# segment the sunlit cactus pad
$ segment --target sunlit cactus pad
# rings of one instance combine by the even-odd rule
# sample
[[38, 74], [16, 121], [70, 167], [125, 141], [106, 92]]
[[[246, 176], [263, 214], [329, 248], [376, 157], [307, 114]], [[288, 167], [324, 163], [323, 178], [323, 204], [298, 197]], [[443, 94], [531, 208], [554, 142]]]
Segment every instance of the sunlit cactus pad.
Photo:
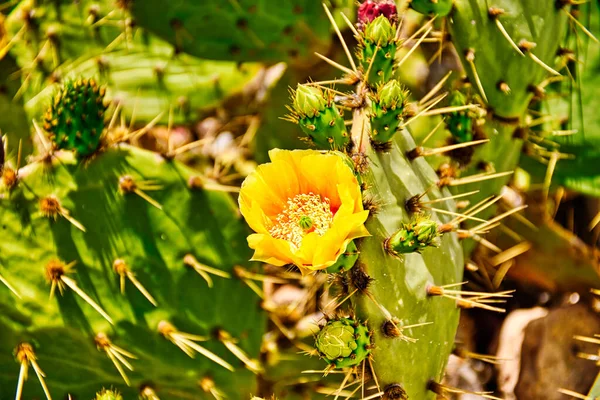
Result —
[[[211, 182], [192, 178], [194, 189], [189, 186], [194, 171], [151, 152], [121, 145], [78, 164], [71, 153], [63, 153], [27, 166], [19, 171], [20, 180], [12, 192], [3, 187], [0, 203], [0, 274], [16, 293], [0, 285], [0, 355], [2, 398], [14, 398], [20, 366], [12, 352], [20, 343], [31, 344], [39, 367], [46, 373], [46, 382], [52, 397], [90, 399], [103, 387], [115, 387], [127, 398], [136, 398], [146, 384], [161, 398], [199, 398], [205, 393], [199, 384], [202, 378], [210, 377], [216, 387], [234, 397], [254, 391], [255, 377], [217, 338], [217, 329], [227, 332], [250, 357], [257, 358], [264, 319], [258, 309], [258, 297], [231, 273], [235, 265], [246, 265], [250, 255], [245, 242], [246, 230], [228, 193], [211, 190]], [[207, 341], [198, 342], [236, 369], [235, 374], [197, 353], [193, 360], [168, 339], [175, 337], [171, 328], [187, 334], [205, 336]], [[134, 371], [124, 368], [132, 386], [128, 388], [105, 350], [116, 346], [137, 358], [127, 358]], [[31, 366], [22, 398], [42, 398], [44, 393]], [[229, 279], [209, 273], [212, 289], [197, 271], [205, 267], [217, 269]], [[97, 305], [97, 310], [71, 287], [72, 282]], [[147, 297], [134, 283], [134, 279], [148, 293]], [[52, 283], [56, 283], [53, 298], [49, 299]], [[122, 277], [126, 294], [120, 291]]]

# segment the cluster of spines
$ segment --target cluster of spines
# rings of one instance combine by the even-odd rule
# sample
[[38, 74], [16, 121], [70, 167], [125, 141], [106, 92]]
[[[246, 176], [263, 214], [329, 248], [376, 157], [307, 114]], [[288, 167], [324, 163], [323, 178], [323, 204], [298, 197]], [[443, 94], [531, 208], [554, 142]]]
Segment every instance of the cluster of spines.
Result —
[[101, 145], [101, 139], [105, 124], [105, 114], [108, 106], [105, 102], [105, 88], [99, 86], [95, 79], [80, 79], [67, 82], [58, 90], [44, 116], [44, 127], [57, 149], [71, 150], [75, 152], [78, 157], [86, 157], [95, 153]]

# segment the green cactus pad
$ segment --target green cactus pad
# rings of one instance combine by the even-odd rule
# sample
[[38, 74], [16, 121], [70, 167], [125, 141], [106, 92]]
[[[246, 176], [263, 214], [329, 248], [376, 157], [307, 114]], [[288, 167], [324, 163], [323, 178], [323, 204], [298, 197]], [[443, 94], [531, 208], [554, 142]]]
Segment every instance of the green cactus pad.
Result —
[[[565, 28], [567, 18], [566, 13], [559, 9], [554, 1], [524, 0], [499, 0], [493, 3], [482, 0], [455, 0], [450, 26], [453, 41], [463, 61], [464, 67], [472, 84], [476, 86], [477, 79], [468, 58], [473, 58], [473, 62], [489, 105], [495, 114], [504, 118], [519, 118], [533, 96], [532, 87], [540, 84], [545, 77], [551, 74], [537, 63], [524, 51], [524, 55], [519, 54], [502, 34], [496, 22], [498, 20], [517, 46], [523, 39], [536, 45], [530, 52], [549, 66], [553, 68], [560, 39]], [[490, 8], [492, 4], [496, 10], [504, 10], [499, 15], [490, 16]], [[503, 91], [502, 83], [506, 84]]]
[[318, 334], [316, 338], [315, 345], [321, 356], [331, 364], [335, 365], [338, 368], [344, 368], [357, 365], [367, 358], [370, 353], [371, 344], [371, 335], [367, 326], [356, 321], [346, 318], [342, 318], [337, 320], [328, 321]]
[[[417, 146], [406, 131], [399, 131], [392, 140], [387, 152], [378, 152], [368, 146], [364, 149], [370, 162], [368, 170], [362, 175], [366, 185], [365, 195], [377, 197], [377, 211], [367, 222], [367, 228], [372, 236], [362, 239], [358, 245], [359, 255], [358, 263], [373, 280], [368, 286], [369, 296], [361, 293], [352, 297], [357, 317], [367, 321], [374, 332], [372, 358], [374, 369], [381, 388], [402, 386], [409, 399], [434, 400], [435, 394], [427, 390], [427, 383], [430, 379], [441, 380], [448, 357], [453, 347], [459, 312], [454, 302], [448, 299], [428, 297], [426, 292], [429, 284], [443, 285], [461, 282], [464, 263], [461, 248], [455, 233], [445, 234], [440, 238], [439, 247], [429, 249], [421, 254], [414, 252], [397, 257], [386, 252], [383, 242], [411, 219], [404, 207], [405, 202], [415, 195], [421, 194], [439, 180], [425, 159], [419, 158], [411, 162], [405, 154]], [[413, 343], [400, 338], [387, 336], [383, 329], [390, 317], [382, 312], [380, 306], [390, 313], [401, 334], [418, 340]], [[449, 196], [448, 191], [434, 188], [426, 195], [431, 199]], [[359, 136], [361, 123], [360, 119], [355, 119], [353, 133], [354, 142], [360, 142]], [[433, 324], [410, 329], [402, 330], [402, 326], [428, 322]], [[448, 223], [448, 217], [435, 215], [431, 218], [438, 223]], [[451, 210], [455, 207], [450, 200], [442, 205]]]
[[104, 102], [105, 88], [99, 87], [96, 81], [92, 79], [82, 79], [74, 81], [69, 81], [60, 88], [52, 100], [44, 118], [44, 128], [49, 134], [57, 149], [73, 150], [78, 157], [83, 157], [91, 155], [98, 149], [104, 128], [105, 112], [108, 106]]
[[399, 127], [403, 119], [404, 108], [408, 97], [408, 92], [400, 86], [397, 80], [391, 80], [384, 85], [379, 85], [376, 94], [372, 97], [371, 102], [372, 111], [370, 115], [371, 129], [371, 139], [377, 143], [385, 143], [389, 142]]
[[445, 16], [449, 14], [452, 10], [454, 0], [412, 0], [410, 3], [411, 8], [420, 13], [428, 15], [432, 14], [439, 16]]
[[358, 56], [362, 69], [364, 73], [369, 72], [366, 81], [372, 86], [388, 82], [391, 78], [394, 71], [394, 61], [397, 48], [397, 43], [395, 38], [396, 32], [396, 26], [385, 17], [381, 15], [365, 26], [364, 32], [361, 32], [358, 38], [359, 45]]
[[223, 2], [219, 0], [176, 2], [166, 2], [158, 0], [142, 1], [133, 0], [131, 6], [131, 11], [137, 24], [165, 39], [183, 51], [196, 56], [208, 59], [243, 61], [275, 61], [288, 60], [292, 62], [301, 63], [312, 57], [314, 51], [325, 51], [329, 44], [330, 23], [323, 11], [321, 2], [302, 0], [294, 0], [283, 3], [271, 0], [258, 2], [252, 1]]
[[[259, 299], [241, 280], [212, 275], [212, 288], [186, 261], [190, 254], [199, 262], [233, 276], [233, 266], [252, 267], [247, 261], [251, 255], [246, 243], [247, 229], [228, 193], [211, 189], [211, 182], [207, 179], [203, 189], [189, 187], [188, 182], [198, 173], [176, 162], [166, 160], [154, 153], [121, 144], [98, 154], [82, 167], [70, 152], [57, 152], [50, 161], [40, 161], [21, 168], [19, 182], [9, 197], [0, 199], [0, 273], [20, 297], [16, 297], [6, 286], [0, 284], [0, 385], [4, 394], [14, 396], [20, 365], [14, 360], [13, 349], [21, 342], [33, 344], [38, 363], [46, 375], [46, 381], [53, 398], [66, 398], [67, 394], [79, 399], [93, 399], [100, 386], [110, 387], [122, 393], [124, 398], [137, 398], [142, 386], [152, 387], [159, 399], [194, 398], [200, 393], [198, 382], [208, 374], [229, 398], [240, 398], [256, 390], [255, 377], [212, 333], [218, 328], [230, 334], [251, 358], [257, 358], [265, 319], [258, 306]], [[181, 332], [206, 336], [209, 340], [199, 343], [235, 367], [234, 374], [199, 354], [192, 359], [158, 332], [159, 321], [168, 320]], [[50, 285], [44, 271], [51, 260], [60, 260], [66, 264], [75, 263], [66, 275], [112, 319], [114, 326], [67, 285], [49, 301]], [[126, 371], [132, 384], [129, 388], [95, 338], [103, 332], [112, 343], [138, 358], [129, 360], [135, 371]], [[125, 275], [125, 294], [120, 291], [120, 276], [114, 265], [116, 260], [124, 261], [129, 270], [155, 300], [157, 307]], [[24, 388], [23, 398], [45, 398], [32, 370]], [[40, 209], [41, 199], [57, 199], [61, 204], [56, 219], [45, 217]], [[135, 187], [152, 200], [153, 205], [134, 191], [119, 190], [119, 183], [124, 176], [132, 177]], [[84, 227], [86, 232], [68, 221], [66, 216]]]

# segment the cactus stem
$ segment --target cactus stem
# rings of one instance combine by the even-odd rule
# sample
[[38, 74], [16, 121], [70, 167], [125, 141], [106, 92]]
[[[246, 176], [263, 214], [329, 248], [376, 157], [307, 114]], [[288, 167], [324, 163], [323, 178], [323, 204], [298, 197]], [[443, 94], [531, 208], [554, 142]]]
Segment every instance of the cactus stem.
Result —
[[231, 278], [230, 274], [224, 271], [214, 268], [208, 266], [204, 264], [199, 262], [192, 254], [187, 254], [183, 260], [184, 264], [192, 268], [201, 276], [205, 279], [210, 289], [213, 287], [213, 283], [212, 279], [209, 274], [211, 274], [225, 278]]
[[431, 25], [426, 31], [417, 41], [403, 57], [400, 61], [396, 63], [396, 68], [400, 68], [402, 65], [412, 54], [429, 34], [433, 29]]
[[238, 346], [232, 336], [227, 332], [223, 330], [219, 330], [217, 333], [218, 338], [232, 354], [242, 361], [246, 367], [248, 369], [255, 374], [260, 374], [264, 372], [264, 370], [262, 366], [258, 360], [252, 359]]
[[220, 389], [216, 387], [214, 380], [209, 376], [205, 376], [197, 383], [203, 391], [210, 394], [217, 400], [222, 400], [226, 398], [225, 393], [220, 390]]
[[407, 156], [411, 161], [419, 157], [424, 157], [441, 154], [447, 152], [462, 148], [474, 146], [489, 142], [489, 139], [482, 139], [468, 142], [455, 144], [431, 149], [425, 149], [422, 147], [417, 147], [407, 153]]
[[49, 390], [44, 379], [45, 375], [37, 363], [35, 354], [31, 345], [27, 343], [20, 343], [15, 350], [15, 354], [17, 359], [21, 365], [18, 380], [15, 400], [20, 400], [21, 398], [23, 386], [28, 377], [28, 370], [30, 365], [34, 369], [47, 400], [52, 400]]
[[444, 398], [446, 398], [448, 394], [460, 394], [458, 395], [466, 394], [470, 394], [479, 396], [483, 397], [487, 399], [498, 400], [503, 400], [503, 399], [490, 395], [494, 392], [475, 392], [461, 389], [452, 387], [442, 384], [436, 382], [431, 379], [428, 383], [428, 389], [431, 391]]
[[477, 174], [462, 178], [456, 179], [451, 180], [448, 184], [448, 186], [457, 186], [494, 179], [514, 174], [514, 171], [505, 171], [507, 172], [493, 173], [485, 173]]
[[356, 29], [354, 25], [349, 19], [343, 12], [340, 12], [341, 15], [345, 22], [349, 28], [353, 33], [355, 37], [359, 37], [359, 33]]
[[125, 175], [119, 178], [119, 191], [124, 195], [129, 193], [133, 193], [137, 195], [146, 201], [153, 206], [162, 211], [162, 206], [157, 202], [145, 193], [144, 190], [159, 190], [163, 188], [156, 184], [151, 181], [144, 181], [136, 182], [130, 175]]
[[590, 39], [596, 43], [600, 43], [598, 39], [576, 18], [565, 8], [562, 9], [573, 23], [584, 32], [584, 34], [588, 36]]
[[499, 16], [505, 13], [505, 10], [495, 7], [490, 7], [488, 13], [489, 17], [493, 20], [503, 36], [509, 43], [520, 55], [524, 57], [525, 55], [510, 36], [499, 19]]
[[357, 73], [356, 73], [352, 70], [336, 62], [321, 54], [317, 52], [315, 52], [316, 57], [317, 56], [327, 63], [334, 67], [351, 76], [357, 76]]
[[134, 369], [126, 358], [137, 359], [137, 357], [131, 353], [113, 344], [107, 336], [107, 335], [101, 332], [97, 334], [94, 340], [99, 351], [104, 351], [112, 362], [127, 385], [127, 386], [131, 386], [129, 379], [122, 367], [123, 365], [132, 372]]
[[59, 200], [55, 196], [51, 195], [40, 199], [39, 203], [40, 207], [40, 211], [44, 217], [51, 218], [55, 220], [57, 219], [58, 215], [60, 215], [77, 228], [83, 232], [87, 232], [86, 231], [85, 227], [74, 218], [70, 214], [68, 210], [62, 206]]
[[490, 259], [490, 262], [492, 266], [496, 267], [523, 254], [530, 250], [532, 248], [532, 244], [530, 242], [524, 241], [498, 254]]
[[465, 52], [465, 58], [471, 69], [474, 76], [476, 85], [484, 101], [488, 104], [488, 100], [484, 90], [483, 85], [480, 78], [478, 73], [474, 62], [475, 58], [475, 50], [471, 48]]
[[333, 27], [344, 50], [347, 56], [353, 71], [358, 74], [358, 71], [355, 63], [351, 53], [336, 22], [331, 13], [329, 9], [325, 3], [322, 3], [323, 7], [328, 18], [329, 18], [330, 22]]
[[579, 393], [574, 391], [562, 388], [559, 388], [558, 391], [559, 392], [566, 395], [579, 399], [586, 400], [594, 400], [593, 398]]
[[421, 106], [423, 105], [433, 97], [443, 86], [450, 77], [452, 75], [453, 71], [449, 71], [432, 89], [419, 100], [418, 105]]
[[189, 357], [194, 358], [195, 354], [194, 352], [201, 354], [212, 361], [233, 372], [234, 368], [228, 363], [220, 357], [201, 346], [196, 343], [196, 341], [204, 341], [208, 339], [201, 336], [180, 332], [171, 324], [168, 322], [163, 320], [158, 325], [158, 332], [186, 353]]
[[130, 270], [124, 260], [120, 259], [114, 260], [113, 267], [114, 271], [119, 275], [120, 279], [120, 289], [122, 294], [126, 293], [125, 292], [125, 287], [126, 279], [129, 279], [133, 284], [148, 301], [157, 308], [157, 302], [153, 297], [144, 287], [137, 279], [134, 274]]

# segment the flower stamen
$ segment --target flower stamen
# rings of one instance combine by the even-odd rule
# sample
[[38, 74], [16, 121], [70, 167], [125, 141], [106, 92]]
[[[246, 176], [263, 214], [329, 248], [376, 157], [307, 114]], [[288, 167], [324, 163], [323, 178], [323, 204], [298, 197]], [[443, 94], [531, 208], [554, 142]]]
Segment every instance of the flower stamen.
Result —
[[302, 241], [305, 235], [312, 232], [316, 232], [319, 236], [323, 236], [331, 226], [333, 218], [329, 199], [312, 193], [300, 194], [288, 199], [287, 204], [283, 211], [276, 216], [274, 224], [269, 231], [272, 237], [289, 241], [297, 248], [301, 247]]

